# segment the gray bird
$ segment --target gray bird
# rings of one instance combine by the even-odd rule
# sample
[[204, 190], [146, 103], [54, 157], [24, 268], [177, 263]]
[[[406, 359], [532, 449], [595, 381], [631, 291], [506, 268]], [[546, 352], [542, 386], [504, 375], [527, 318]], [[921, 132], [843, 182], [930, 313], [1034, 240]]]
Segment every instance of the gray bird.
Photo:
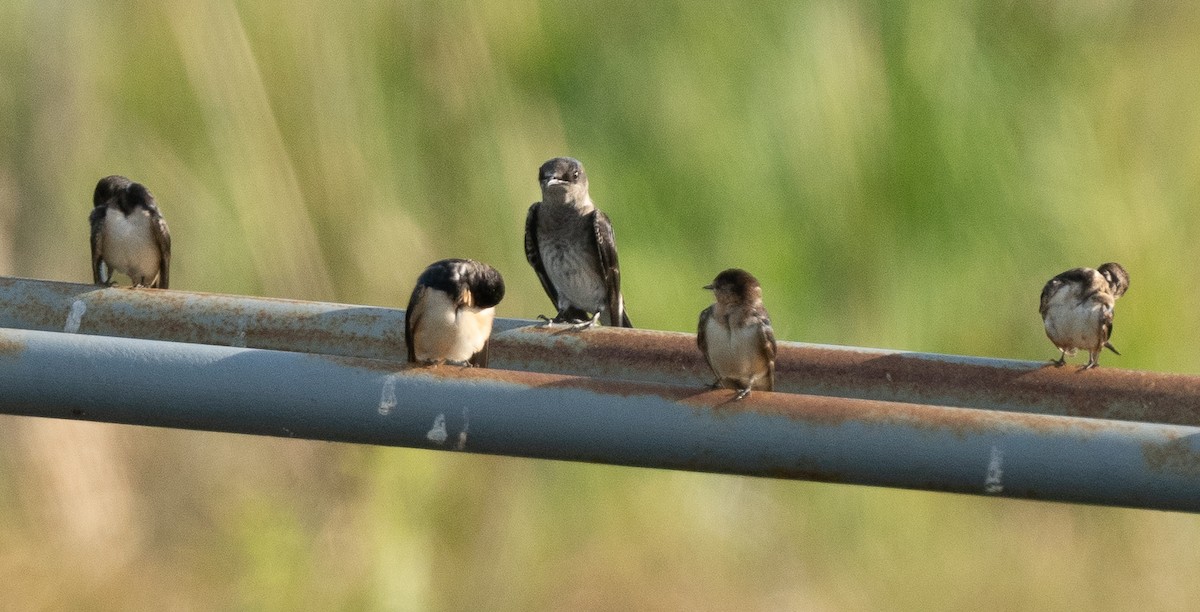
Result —
[[1119, 263], [1105, 263], [1097, 269], [1077, 268], [1066, 271], [1049, 280], [1042, 290], [1039, 309], [1047, 336], [1060, 351], [1060, 359], [1051, 361], [1058, 366], [1064, 365], [1067, 355], [1074, 355], [1079, 348], [1089, 352], [1089, 360], [1082, 370], [1098, 367], [1098, 357], [1103, 348], [1107, 348], [1116, 354], [1120, 354], [1110, 341], [1113, 329], [1114, 302], [1125, 293], [1129, 286], [1129, 275]]
[[603, 313], [605, 325], [632, 327], [625, 310], [620, 283], [620, 273], [612, 225], [608, 216], [596, 208], [588, 193], [588, 179], [580, 162], [572, 158], [558, 157], [545, 162], [539, 169], [538, 177], [543, 199], [529, 208], [526, 222], [525, 249], [527, 258], [556, 309], [555, 318], [538, 317], [551, 322], [572, 322], [575, 330], [587, 328], [601, 321]]
[[729, 269], [720, 273], [711, 284], [703, 287], [714, 292], [716, 302], [700, 313], [697, 334], [697, 343], [716, 378], [711, 387], [737, 389], [734, 400], [739, 400], [749, 395], [752, 389], [773, 391], [776, 350], [776, 341], [768, 314], [763, 305], [761, 285], [754, 276], [741, 269]]
[[171, 240], [168, 227], [147, 187], [121, 176], [114, 176], [102, 178], [95, 188], [93, 209], [90, 214], [93, 281], [97, 284], [112, 285], [114, 271], [129, 276], [134, 287], [168, 288], [171, 251]]
[[489, 265], [469, 259], [445, 259], [429, 265], [420, 276], [411, 295], [405, 315], [405, 338], [409, 362], [418, 363], [487, 366], [489, 341], [496, 306], [503, 299], [505, 288], [501, 274]]

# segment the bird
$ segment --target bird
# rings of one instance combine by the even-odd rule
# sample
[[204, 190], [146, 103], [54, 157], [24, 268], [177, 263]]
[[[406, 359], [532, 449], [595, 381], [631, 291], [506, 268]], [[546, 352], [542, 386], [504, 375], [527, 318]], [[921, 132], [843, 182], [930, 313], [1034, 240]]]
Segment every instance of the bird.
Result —
[[529, 207], [525, 230], [525, 252], [543, 287], [556, 309], [553, 319], [539, 315], [548, 324], [570, 322], [573, 330], [585, 329], [601, 322], [614, 327], [632, 327], [623, 299], [617, 252], [612, 224], [608, 216], [596, 208], [588, 192], [588, 178], [581, 163], [574, 158], [556, 157], [540, 165], [538, 176], [542, 199]]
[[93, 282], [100, 285], [112, 286], [114, 271], [129, 276], [134, 287], [168, 288], [171, 253], [171, 239], [168, 227], [152, 195], [145, 186], [122, 176], [113, 175], [100, 179], [96, 186], [93, 197], [94, 205], [90, 215]]
[[762, 302], [762, 290], [758, 280], [751, 274], [742, 269], [732, 268], [719, 273], [712, 283], [702, 288], [713, 291], [716, 302], [700, 312], [697, 334], [697, 344], [716, 378], [709, 386], [713, 389], [723, 387], [737, 390], [733, 400], [740, 400], [749, 395], [752, 389], [773, 390], [777, 345], [769, 315]]
[[1082, 370], [1097, 368], [1099, 355], [1104, 347], [1120, 355], [1110, 341], [1113, 330], [1114, 302], [1125, 293], [1129, 286], [1129, 275], [1119, 263], [1109, 262], [1094, 269], [1084, 267], [1071, 269], [1055, 276], [1046, 283], [1041, 293], [1039, 309], [1047, 336], [1060, 351], [1060, 358], [1052, 361], [1058, 367], [1065, 365], [1066, 357], [1081, 349], [1088, 350], [1089, 360]]
[[470, 259], [444, 259], [429, 265], [419, 277], [411, 295], [405, 315], [405, 338], [408, 362], [427, 364], [447, 363], [452, 365], [486, 367], [488, 359], [488, 346], [496, 307], [504, 297], [505, 287], [501, 274], [490, 265]]

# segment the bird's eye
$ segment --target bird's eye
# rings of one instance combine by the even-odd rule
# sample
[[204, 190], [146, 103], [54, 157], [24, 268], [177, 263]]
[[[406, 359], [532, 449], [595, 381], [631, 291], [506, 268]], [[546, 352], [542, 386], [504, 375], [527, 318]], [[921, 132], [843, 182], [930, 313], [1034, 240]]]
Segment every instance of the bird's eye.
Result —
[[578, 180], [580, 176], [580, 171], [576, 169], [577, 170], [573, 170], [572, 175], [572, 180]]

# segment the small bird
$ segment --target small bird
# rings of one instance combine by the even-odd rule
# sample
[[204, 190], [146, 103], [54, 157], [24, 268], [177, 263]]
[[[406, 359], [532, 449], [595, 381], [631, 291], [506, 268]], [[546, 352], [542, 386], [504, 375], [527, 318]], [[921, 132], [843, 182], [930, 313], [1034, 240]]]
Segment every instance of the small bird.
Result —
[[93, 281], [97, 284], [112, 285], [114, 272], [120, 272], [130, 277], [134, 287], [168, 288], [171, 253], [171, 240], [168, 227], [156, 204], [155, 199], [145, 187], [122, 176], [113, 175], [101, 179], [95, 188], [93, 209], [90, 214]]
[[724, 270], [705, 289], [713, 291], [716, 301], [700, 313], [696, 342], [717, 379], [709, 386], [737, 389], [734, 400], [739, 400], [749, 395], [752, 389], [771, 391], [773, 387], [776, 352], [776, 341], [768, 314], [762, 303], [762, 290], [757, 278], [745, 271], [737, 268]]
[[1059, 274], [1046, 283], [1041, 294], [1039, 311], [1043, 319], [1046, 334], [1060, 351], [1060, 359], [1051, 361], [1061, 368], [1068, 355], [1074, 355], [1078, 348], [1089, 351], [1089, 360], [1082, 370], [1097, 367], [1099, 354], [1105, 348], [1120, 354], [1109, 341], [1113, 330], [1114, 302], [1125, 293], [1129, 286], [1129, 276], [1121, 264], [1109, 262], [1097, 268], [1075, 268]]
[[626, 312], [620, 285], [620, 273], [613, 229], [609, 217], [596, 208], [588, 193], [588, 179], [580, 162], [574, 158], [558, 157], [545, 162], [539, 169], [538, 177], [543, 199], [529, 207], [526, 221], [525, 242], [526, 256], [557, 311], [554, 319], [538, 316], [549, 323], [572, 322], [574, 330], [584, 329], [600, 322], [602, 314], [606, 316], [605, 325], [632, 327]]
[[408, 304], [405, 319], [405, 339], [409, 362], [430, 364], [447, 363], [455, 365], [487, 367], [488, 347], [495, 308], [504, 297], [505, 287], [500, 273], [489, 265], [469, 259], [445, 259], [429, 265], [419, 277]]

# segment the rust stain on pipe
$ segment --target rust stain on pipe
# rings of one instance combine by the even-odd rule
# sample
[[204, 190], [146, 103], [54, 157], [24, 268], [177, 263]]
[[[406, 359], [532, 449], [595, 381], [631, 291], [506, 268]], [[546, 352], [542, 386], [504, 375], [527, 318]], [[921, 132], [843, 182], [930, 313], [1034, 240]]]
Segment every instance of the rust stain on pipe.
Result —
[[24, 350], [24, 346], [22, 342], [1, 336], [0, 337], [0, 357], [6, 357], [18, 355]]
[[1142, 452], [1150, 469], [1161, 472], [1168, 471], [1196, 476], [1200, 476], [1200, 452], [1190, 444], [1188, 438], [1182, 437], [1163, 443], [1147, 443], [1142, 445]]
[[956, 436], [979, 435], [1003, 426], [1020, 428], [1035, 434], [1050, 434], [1069, 428], [1077, 432], [1087, 433], [1111, 430], [1112, 426], [1101, 421], [1073, 420], [1068, 424], [1060, 417], [1046, 415], [972, 410], [959, 408], [826, 396], [756, 391], [744, 400], [732, 401], [733, 392], [727, 389], [714, 390], [630, 381], [599, 379], [594, 377], [453, 366], [413, 366], [386, 361], [331, 356], [325, 358], [347, 365], [387, 372], [401, 372], [459, 381], [501, 382], [529, 388], [572, 389], [619, 397], [652, 396], [683, 405], [705, 410], [718, 417], [751, 413], [783, 417], [815, 425], [836, 427], [852, 422], [863, 425], [889, 427], [898, 424], [932, 432], [948, 432]]
[[[1081, 371], [1071, 367], [1054, 368], [1049, 363], [993, 360], [788, 343], [780, 343], [776, 371], [776, 391], [795, 393], [1059, 415], [1200, 426], [1200, 377], [1108, 368]], [[712, 378], [691, 334], [603, 328], [567, 334], [541, 328], [521, 328], [497, 335], [493, 340], [492, 364], [502, 367], [702, 387]]]

